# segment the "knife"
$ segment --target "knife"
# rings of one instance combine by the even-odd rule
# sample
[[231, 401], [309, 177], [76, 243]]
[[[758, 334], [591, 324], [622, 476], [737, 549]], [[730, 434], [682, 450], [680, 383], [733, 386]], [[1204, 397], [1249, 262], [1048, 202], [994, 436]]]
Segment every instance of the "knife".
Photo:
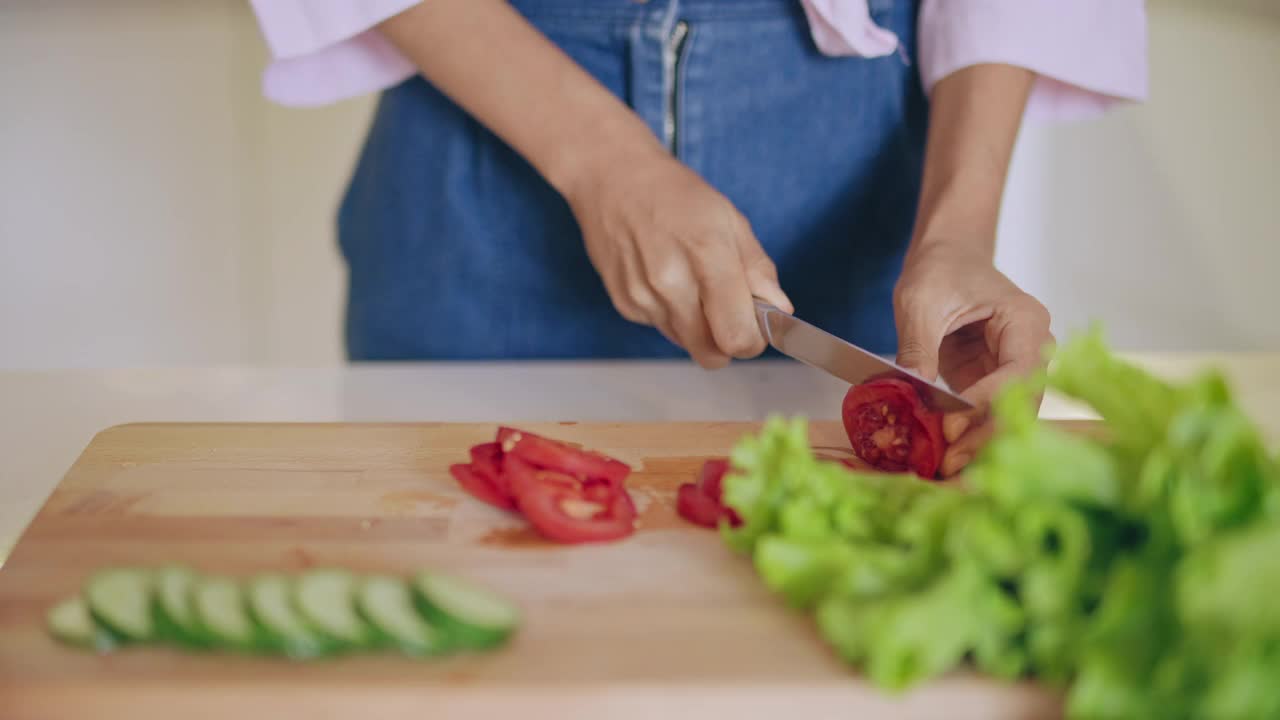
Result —
[[766, 301], [755, 298], [755, 308], [761, 331], [770, 345], [785, 355], [855, 385], [874, 379], [888, 377], [903, 380], [915, 386], [928, 406], [936, 411], [949, 412], [972, 410], [973, 405], [948, 389], [936, 383], [931, 383], [910, 371], [782, 311]]

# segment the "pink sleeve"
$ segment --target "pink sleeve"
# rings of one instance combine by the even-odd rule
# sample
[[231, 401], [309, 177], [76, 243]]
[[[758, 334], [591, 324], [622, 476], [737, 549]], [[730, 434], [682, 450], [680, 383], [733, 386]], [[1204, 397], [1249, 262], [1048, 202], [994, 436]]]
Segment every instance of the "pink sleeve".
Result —
[[872, 20], [867, 2], [854, 0], [803, 0], [802, 5], [809, 23], [811, 36], [821, 52], [829, 56], [856, 55], [864, 57], [880, 57], [894, 52], [898, 48], [899, 39], [893, 32], [876, 26]]
[[390, 87], [413, 75], [417, 69], [372, 27], [416, 4], [422, 0], [250, 0], [273, 58], [263, 75], [263, 92], [270, 99], [285, 105], [315, 106]]
[[1039, 74], [1026, 111], [1030, 119], [1074, 119], [1098, 114], [1118, 102], [1144, 100], [1147, 95], [1146, 20], [1144, 0], [923, 0], [919, 22], [920, 72], [927, 92], [945, 76], [973, 64], [995, 62], [1027, 68]]

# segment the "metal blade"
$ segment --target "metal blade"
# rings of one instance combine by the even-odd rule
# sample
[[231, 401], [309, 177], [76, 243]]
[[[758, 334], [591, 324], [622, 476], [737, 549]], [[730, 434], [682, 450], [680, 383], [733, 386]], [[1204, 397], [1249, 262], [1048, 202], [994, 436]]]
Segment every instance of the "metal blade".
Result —
[[927, 404], [936, 411], [951, 412], [970, 410], [974, 406], [943, 386], [927, 381], [910, 371], [782, 311], [767, 302], [756, 299], [756, 311], [761, 329], [771, 346], [788, 356], [855, 385], [879, 378], [890, 377], [908, 382], [915, 386]]

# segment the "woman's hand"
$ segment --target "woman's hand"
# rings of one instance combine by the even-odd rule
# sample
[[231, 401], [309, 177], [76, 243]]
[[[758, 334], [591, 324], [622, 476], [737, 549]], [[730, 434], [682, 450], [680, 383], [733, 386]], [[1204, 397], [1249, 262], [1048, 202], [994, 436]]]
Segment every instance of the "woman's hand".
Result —
[[566, 195], [584, 236], [586, 249], [620, 315], [633, 322], [654, 326], [707, 369], [725, 366], [731, 357], [746, 358], [761, 354], [766, 343], [756, 320], [752, 295], [758, 296], [791, 313], [792, 305], [779, 286], [775, 265], [765, 253], [742, 214], [723, 196], [688, 168], [656, 147], [632, 158], [610, 160], [603, 171], [579, 182]]
[[895, 315], [899, 337], [898, 363], [931, 380], [939, 375], [977, 409], [944, 417], [943, 432], [949, 444], [941, 469], [944, 476], [952, 476], [965, 467], [993, 431], [987, 413], [990, 401], [1006, 382], [1032, 373], [1042, 366], [1044, 348], [1053, 342], [1047, 308], [1000, 273], [986, 253], [966, 249], [963, 245], [922, 245], [909, 254], [895, 291]]
[[997, 222], [1011, 155], [1035, 75], [1024, 68], [998, 64], [982, 64], [961, 69], [938, 81], [932, 92], [928, 143], [916, 228], [895, 292], [895, 314], [899, 338], [899, 363], [932, 380], [940, 374], [975, 406], [975, 411], [944, 417], [943, 430], [949, 446], [940, 469], [948, 477], [962, 470], [990, 436], [989, 402], [1002, 385], [1041, 366], [1043, 347], [1053, 340], [1045, 307], [1015, 285], [994, 267]]

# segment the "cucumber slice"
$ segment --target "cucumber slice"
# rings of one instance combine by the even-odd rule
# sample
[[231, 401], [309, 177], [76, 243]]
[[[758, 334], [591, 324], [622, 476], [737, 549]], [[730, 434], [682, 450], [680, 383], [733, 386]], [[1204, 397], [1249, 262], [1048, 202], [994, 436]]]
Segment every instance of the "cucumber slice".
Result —
[[199, 576], [190, 569], [179, 566], [169, 566], [159, 570], [155, 576], [154, 585], [155, 595], [154, 610], [157, 635], [183, 645], [195, 647], [206, 645], [192, 607], [191, 590]]
[[332, 643], [309, 627], [293, 604], [292, 581], [283, 575], [269, 574], [259, 576], [250, 582], [247, 593], [250, 615], [258, 624], [270, 647], [290, 657], [301, 659], [319, 657], [330, 650]]
[[85, 647], [93, 646], [97, 629], [96, 625], [83, 598], [77, 596], [62, 601], [51, 608], [46, 615], [46, 623], [51, 634], [60, 641], [70, 644]]
[[360, 583], [357, 595], [357, 609], [383, 642], [396, 646], [407, 654], [424, 656], [442, 654], [448, 649], [445, 634], [430, 624], [416, 611], [412, 594], [407, 584], [398, 578], [386, 576], [367, 577]]
[[258, 644], [255, 627], [248, 613], [241, 586], [235, 581], [225, 577], [204, 577], [196, 580], [192, 586], [191, 595], [193, 614], [201, 635], [214, 646], [238, 650], [251, 650]]
[[92, 618], [124, 641], [146, 641], [155, 639], [156, 631], [151, 610], [152, 596], [152, 576], [147, 572], [139, 569], [115, 568], [98, 572], [89, 581], [85, 589], [85, 599]]
[[307, 572], [299, 578], [294, 588], [294, 605], [308, 624], [344, 648], [358, 648], [372, 645], [375, 639], [370, 630], [356, 612], [354, 604], [357, 581], [351, 573], [334, 569], [320, 569]]
[[429, 621], [443, 630], [460, 645], [477, 649], [493, 647], [506, 641], [519, 623], [519, 612], [516, 607], [491, 591], [460, 579], [431, 573], [421, 573], [413, 579], [413, 589], [418, 608]]

